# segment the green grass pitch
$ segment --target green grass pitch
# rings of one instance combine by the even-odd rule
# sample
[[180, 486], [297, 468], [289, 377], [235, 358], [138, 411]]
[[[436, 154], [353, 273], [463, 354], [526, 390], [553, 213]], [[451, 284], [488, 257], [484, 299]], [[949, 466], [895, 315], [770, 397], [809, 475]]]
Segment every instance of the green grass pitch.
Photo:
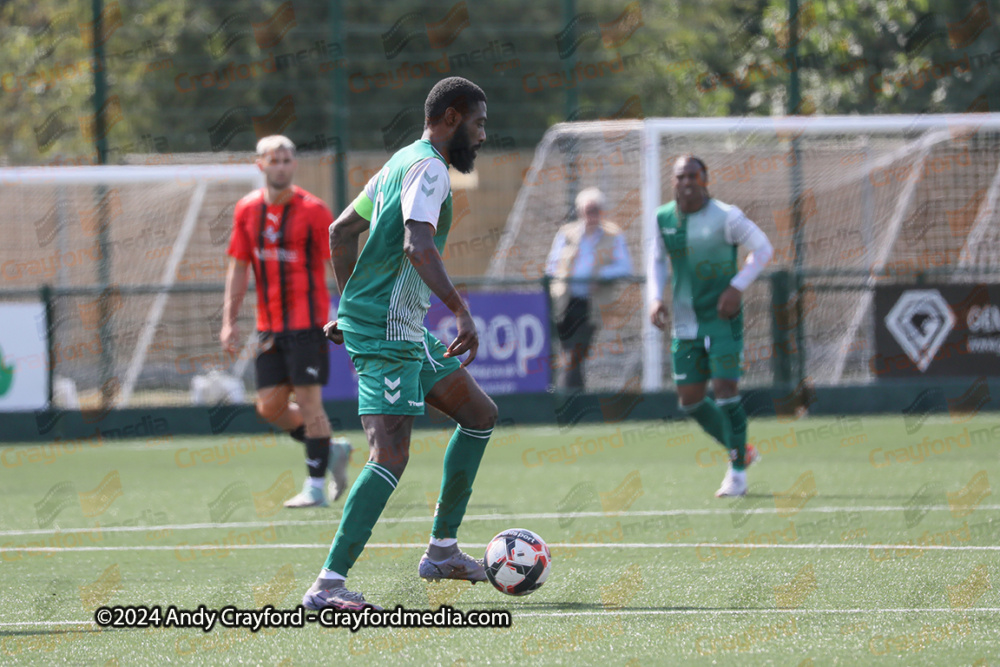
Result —
[[[995, 415], [980, 415], [960, 423], [945, 416], [908, 424], [899, 416], [751, 420], [750, 436], [764, 456], [748, 473], [752, 492], [742, 500], [719, 500], [712, 497], [725, 472], [724, 453], [690, 422], [629, 422], [561, 428], [508, 426], [498, 429], [483, 461], [460, 539], [478, 557], [493, 534], [519, 526], [538, 532], [551, 546], [554, 564], [547, 584], [526, 598], [505, 597], [489, 586], [454, 582], [430, 585], [416, 577], [417, 561], [428, 536], [448, 429], [415, 432], [408, 468], [348, 583], [385, 608], [511, 609], [514, 625], [508, 629], [330, 629], [312, 625], [299, 629], [212, 629], [100, 630], [91, 620], [100, 605], [295, 607], [322, 565], [343, 507], [288, 511], [279, 504], [302, 485], [302, 448], [284, 435], [226, 436], [121, 442], [87, 440], [0, 449], [3, 489], [0, 511], [0, 664], [311, 664], [324, 663], [454, 665], [558, 664], [587, 665], [738, 664], [742, 665], [995, 664], [1000, 652], [1000, 506], [992, 490], [1000, 480], [1000, 434]], [[352, 432], [355, 451], [351, 479], [365, 460], [361, 433]]]

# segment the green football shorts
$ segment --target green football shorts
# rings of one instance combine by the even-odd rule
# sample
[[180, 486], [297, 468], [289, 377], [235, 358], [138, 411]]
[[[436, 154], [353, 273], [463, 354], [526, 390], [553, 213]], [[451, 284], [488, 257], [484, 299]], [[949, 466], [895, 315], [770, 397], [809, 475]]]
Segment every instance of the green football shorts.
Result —
[[358, 414], [421, 415], [425, 413], [424, 398], [436, 383], [460, 367], [462, 361], [456, 357], [444, 358], [446, 346], [424, 329], [424, 339], [422, 343], [406, 341], [389, 341], [344, 331], [344, 342], [358, 375]]
[[737, 321], [719, 320], [699, 326], [698, 339], [673, 339], [671, 347], [673, 366], [673, 378], [676, 385], [703, 383], [713, 378], [737, 380], [742, 376], [743, 360], [742, 322], [741, 318]]

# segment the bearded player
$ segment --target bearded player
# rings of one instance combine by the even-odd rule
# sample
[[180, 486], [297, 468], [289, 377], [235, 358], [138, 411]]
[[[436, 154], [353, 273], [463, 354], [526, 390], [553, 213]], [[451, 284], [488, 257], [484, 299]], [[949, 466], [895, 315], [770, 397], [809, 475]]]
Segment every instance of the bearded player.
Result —
[[[747, 419], [737, 388], [743, 365], [743, 325], [741, 299], [744, 291], [760, 274], [774, 253], [767, 236], [737, 207], [712, 198], [707, 191], [708, 171], [702, 160], [690, 155], [679, 158], [672, 169], [675, 200], [657, 208], [657, 242], [647, 274], [651, 322], [661, 330], [665, 329], [668, 315], [663, 299], [663, 288], [672, 271], [672, 345], [673, 375], [682, 409], [697, 421], [706, 432], [730, 451], [730, 465], [716, 497], [744, 496], [747, 491], [746, 468], [760, 457], [752, 445], [747, 446]], [[751, 251], [742, 268], [737, 271], [739, 245]], [[705, 393], [711, 378], [714, 400]], [[670, 266], [663, 259], [668, 255]]]
[[259, 415], [305, 445], [308, 475], [301, 492], [284, 503], [289, 508], [326, 506], [328, 502], [324, 489], [327, 468], [332, 474], [329, 493], [336, 500], [347, 488], [346, 468], [352, 448], [345, 439], [331, 439], [331, 428], [323, 406], [321, 393], [329, 375], [328, 346], [321, 329], [328, 317], [330, 300], [326, 286], [326, 265], [329, 259], [325, 235], [332, 215], [323, 201], [291, 183], [296, 169], [295, 146], [286, 136], [274, 135], [262, 138], [257, 145], [257, 165], [265, 176], [266, 186], [247, 195], [237, 203], [234, 212], [234, 224], [228, 252], [231, 257], [226, 277], [221, 344], [228, 352], [236, 353], [238, 336], [235, 322], [248, 286], [251, 265], [256, 279], [258, 348], [255, 367], [257, 388], [256, 407]]
[[[457, 536], [472, 490], [472, 485], [497, 418], [497, 408], [464, 367], [474, 360], [479, 340], [470, 311], [447, 275], [441, 256], [452, 221], [452, 199], [448, 165], [463, 173], [471, 173], [478, 148], [485, 142], [486, 96], [476, 84], [457, 76], [436, 83], [425, 100], [425, 128], [422, 138], [395, 153], [330, 228], [330, 248], [338, 286], [342, 293], [337, 320], [326, 325], [329, 339], [344, 343], [358, 373], [359, 414], [370, 445], [370, 458], [352, 486], [335, 539], [320, 575], [304, 596], [303, 605], [310, 609], [330, 608], [355, 610], [373, 607], [360, 593], [347, 590], [345, 581], [406, 467], [413, 419], [431, 405], [458, 422], [445, 454], [443, 476], [429, 544], [418, 565], [418, 575], [426, 580], [461, 579], [477, 582], [486, 580], [483, 563], [458, 549]], [[454, 315], [458, 332], [447, 347], [422, 326], [432, 292]], [[370, 234], [359, 257], [358, 236], [367, 230]], [[468, 351], [469, 356], [463, 363], [457, 358]]]

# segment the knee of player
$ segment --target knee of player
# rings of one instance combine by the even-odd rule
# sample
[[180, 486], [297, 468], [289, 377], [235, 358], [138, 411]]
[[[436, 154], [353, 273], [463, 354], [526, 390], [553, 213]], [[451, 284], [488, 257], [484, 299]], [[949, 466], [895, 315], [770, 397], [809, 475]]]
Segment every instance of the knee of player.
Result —
[[270, 422], [279, 418], [286, 407], [269, 400], [258, 398], [256, 401], [256, 409], [259, 416]]
[[409, 450], [400, 448], [394, 449], [381, 448], [373, 454], [372, 460], [388, 470], [399, 479], [407, 466], [409, 455]]
[[483, 404], [477, 412], [476, 417], [473, 424], [463, 425], [469, 428], [483, 430], [492, 429], [498, 421], [498, 409], [494, 401], [487, 396]]
[[738, 384], [735, 380], [721, 379], [715, 379], [713, 382], [713, 391], [717, 400], [722, 399], [731, 399], [739, 396]]

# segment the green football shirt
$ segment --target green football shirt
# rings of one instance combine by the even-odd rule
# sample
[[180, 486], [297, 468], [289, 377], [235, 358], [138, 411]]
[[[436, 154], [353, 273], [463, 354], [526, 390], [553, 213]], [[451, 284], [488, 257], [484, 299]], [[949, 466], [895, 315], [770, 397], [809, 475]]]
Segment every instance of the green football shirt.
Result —
[[431, 290], [419, 276], [403, 250], [405, 222], [411, 220], [430, 223], [435, 229], [434, 243], [439, 252], [443, 251], [452, 222], [452, 197], [447, 162], [428, 140], [421, 139], [395, 153], [366, 186], [354, 203], [355, 211], [370, 221], [369, 236], [343, 292], [338, 311], [339, 327], [344, 330], [384, 340], [423, 343], [423, 321], [430, 304]]
[[[694, 213], [684, 214], [677, 209], [675, 200], [658, 208], [656, 214], [657, 225], [662, 245], [657, 244], [656, 256], [665, 252], [670, 261], [672, 289], [672, 313], [673, 337], [679, 339], [694, 339], [700, 336], [698, 326], [712, 324], [718, 319], [717, 308], [719, 297], [731, 284], [744, 291], [770, 258], [772, 252], [769, 242], [760, 230], [738, 207], [710, 198], [704, 207]], [[757, 257], [757, 261], [750, 263], [738, 274], [738, 246], [747, 244]], [[654, 262], [660, 261], [661, 257], [654, 257]]]

